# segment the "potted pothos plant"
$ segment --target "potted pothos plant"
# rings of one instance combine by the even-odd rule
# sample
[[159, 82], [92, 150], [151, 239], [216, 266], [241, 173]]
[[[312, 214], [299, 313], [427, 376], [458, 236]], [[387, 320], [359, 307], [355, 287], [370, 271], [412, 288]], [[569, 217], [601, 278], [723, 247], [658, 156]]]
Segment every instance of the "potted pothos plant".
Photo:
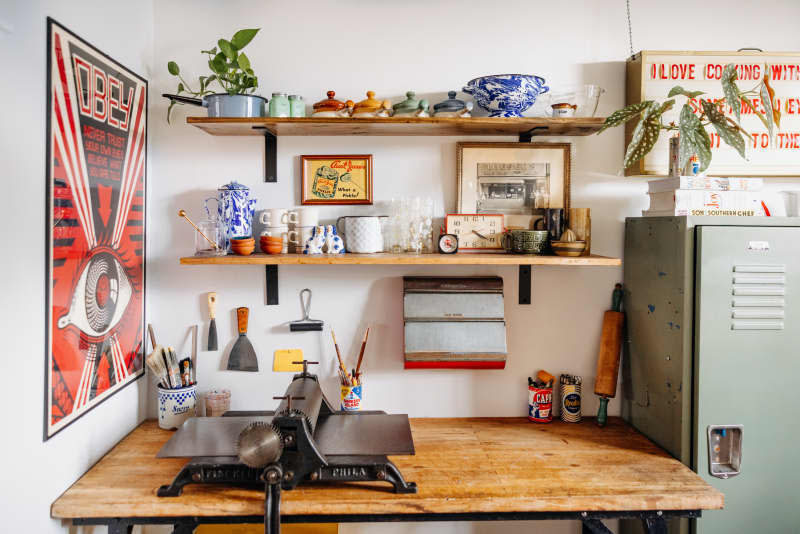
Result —
[[[168, 123], [175, 104], [188, 104], [207, 107], [209, 117], [257, 117], [264, 116], [267, 99], [261, 96], [252, 94], [258, 86], [258, 79], [253, 70], [249, 59], [242, 50], [258, 34], [259, 28], [238, 30], [230, 40], [218, 39], [217, 46], [200, 52], [208, 56], [208, 64], [211, 74], [199, 76], [196, 92], [183, 77], [176, 61], [168, 61], [167, 68], [169, 73], [178, 78], [176, 94], [162, 94], [171, 100], [167, 113]], [[215, 92], [210, 88], [215, 85], [219, 87], [225, 92]]]
[[[661, 130], [679, 133], [679, 168], [684, 168], [692, 156], [697, 155], [700, 172], [705, 171], [712, 161], [711, 140], [706, 128], [712, 126], [721, 139], [745, 158], [746, 141], [743, 135], [750, 136], [740, 125], [743, 104], [763, 122], [772, 140], [775, 127], [780, 127], [781, 112], [775, 105], [775, 94], [769, 82], [769, 75], [765, 75], [753, 89], [743, 91], [735, 84], [738, 75], [734, 64], [727, 64], [723, 71], [721, 81], [724, 97], [720, 99], [699, 99], [700, 112], [698, 117], [688, 102], [701, 96], [705, 92], [687, 90], [680, 86], [673, 87], [667, 95], [668, 100], [662, 102], [647, 100], [623, 108], [611, 114], [606, 120], [598, 133], [612, 127], [618, 126], [638, 117], [639, 121], [634, 130], [624, 158], [624, 168], [628, 168], [649, 153], [657, 141]], [[664, 124], [663, 114], [674, 107], [678, 96], [687, 98], [680, 111], [677, 125], [674, 121]], [[726, 116], [723, 111], [726, 105], [731, 107], [736, 120]], [[753, 97], [760, 98], [763, 111], [752, 102]]]

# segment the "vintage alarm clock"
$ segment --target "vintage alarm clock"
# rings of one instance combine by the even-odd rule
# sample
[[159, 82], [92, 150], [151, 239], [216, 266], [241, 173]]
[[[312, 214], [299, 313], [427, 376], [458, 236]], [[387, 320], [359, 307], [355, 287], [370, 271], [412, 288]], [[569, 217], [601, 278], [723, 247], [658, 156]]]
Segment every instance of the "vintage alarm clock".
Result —
[[438, 249], [440, 253], [445, 254], [451, 254], [457, 252], [458, 248], [458, 237], [453, 234], [442, 234], [439, 238], [438, 245]]
[[503, 245], [504, 219], [504, 214], [448, 214], [446, 216], [445, 233], [456, 235], [458, 242], [458, 252], [480, 252], [487, 253], [496, 252], [500, 253], [505, 252]]

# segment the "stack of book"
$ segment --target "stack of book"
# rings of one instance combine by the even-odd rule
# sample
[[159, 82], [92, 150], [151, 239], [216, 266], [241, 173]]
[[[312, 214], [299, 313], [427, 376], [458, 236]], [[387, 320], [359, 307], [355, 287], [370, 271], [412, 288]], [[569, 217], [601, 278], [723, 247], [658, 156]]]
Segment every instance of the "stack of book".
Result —
[[690, 176], [681, 176], [648, 181], [648, 193], [650, 200], [649, 209], [642, 212], [643, 216], [771, 216], [770, 210], [762, 195], [763, 179], [757, 178]]

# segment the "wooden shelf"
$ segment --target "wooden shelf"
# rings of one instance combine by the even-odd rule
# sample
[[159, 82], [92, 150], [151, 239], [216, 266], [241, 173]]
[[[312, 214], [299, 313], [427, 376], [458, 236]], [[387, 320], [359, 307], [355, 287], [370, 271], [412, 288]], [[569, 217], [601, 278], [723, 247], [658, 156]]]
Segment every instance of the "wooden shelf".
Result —
[[473, 135], [501, 135], [510, 136], [529, 135], [586, 136], [597, 132], [606, 120], [601, 117], [555, 118], [492, 118], [484, 117], [462, 118], [446, 117], [412, 118], [223, 118], [188, 117], [186, 122], [212, 135], [229, 136], [263, 136], [265, 130], [276, 136], [327, 136], [350, 135], [395, 136], [450, 136]]
[[576, 257], [540, 256], [535, 255], [462, 253], [452, 254], [391, 254], [387, 253], [367, 254], [316, 255], [290, 254], [267, 255], [260, 252], [249, 256], [232, 255], [211, 257], [181, 257], [180, 263], [186, 265], [361, 265], [538, 265], [569, 266], [621, 266], [621, 259], [595, 255]]

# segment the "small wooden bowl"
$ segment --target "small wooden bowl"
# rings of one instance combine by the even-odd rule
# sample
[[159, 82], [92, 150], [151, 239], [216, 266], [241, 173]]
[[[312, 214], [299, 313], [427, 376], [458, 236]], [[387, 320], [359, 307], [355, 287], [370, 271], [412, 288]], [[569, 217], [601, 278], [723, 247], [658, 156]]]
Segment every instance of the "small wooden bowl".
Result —
[[282, 253], [283, 247], [281, 244], [270, 244], [265, 247], [262, 246], [262, 249], [265, 253], [273, 255]]
[[255, 241], [253, 237], [242, 237], [240, 238], [232, 238], [231, 240], [231, 244], [232, 246], [243, 245], [254, 245]]
[[554, 253], [559, 256], [572, 257], [578, 257], [583, 253], [586, 247], [586, 241], [552, 241], [551, 246]]
[[[268, 254], [276, 254], [281, 252], [283, 248], [283, 238], [279, 236], [274, 237], [270, 236], [261, 236], [260, 242], [261, 250]], [[277, 248], [277, 252], [270, 252], [270, 250], [276, 250]]]
[[231, 247], [234, 254], [239, 255], [246, 256], [252, 254], [255, 249], [255, 244], [249, 245], [243, 245], [239, 246], [233, 245]]

